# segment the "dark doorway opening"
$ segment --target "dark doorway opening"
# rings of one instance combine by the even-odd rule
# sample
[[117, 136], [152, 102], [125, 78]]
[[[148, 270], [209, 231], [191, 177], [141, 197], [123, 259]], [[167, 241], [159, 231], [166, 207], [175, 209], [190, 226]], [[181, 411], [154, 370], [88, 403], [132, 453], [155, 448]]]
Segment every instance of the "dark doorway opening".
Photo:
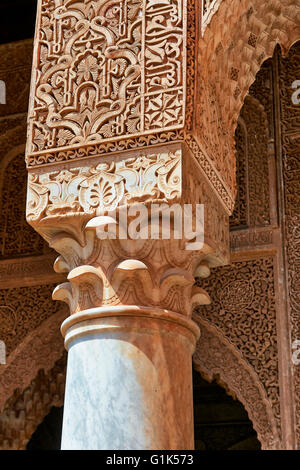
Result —
[[63, 407], [52, 407], [48, 415], [44, 419], [42, 423], [36, 429], [27, 445], [27, 450], [60, 450], [61, 440], [62, 425], [63, 415]]
[[[251, 422], [245, 409], [240, 402], [227, 395], [224, 389], [215, 382], [209, 383], [203, 379], [199, 373], [194, 370], [193, 377], [194, 399], [194, 412], [195, 450], [259, 450], [261, 447]], [[49, 414], [45, 418], [43, 422], [37, 428], [27, 446], [27, 450], [56, 450], [60, 449], [61, 436], [63, 413], [63, 408], [52, 407]]]
[[194, 412], [195, 446], [195, 450], [259, 450], [261, 446], [256, 433], [244, 407], [238, 400], [235, 400], [227, 394], [225, 390], [214, 381], [211, 384], [204, 380], [198, 372], [193, 371]]

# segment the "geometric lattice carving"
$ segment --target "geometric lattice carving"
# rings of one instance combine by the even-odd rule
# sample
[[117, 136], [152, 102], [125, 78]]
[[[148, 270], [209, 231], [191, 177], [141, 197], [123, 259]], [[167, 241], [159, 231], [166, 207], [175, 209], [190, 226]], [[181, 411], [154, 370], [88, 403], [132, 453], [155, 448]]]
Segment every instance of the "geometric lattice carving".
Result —
[[234, 210], [230, 218], [230, 227], [239, 228], [246, 228], [248, 225], [248, 206], [247, 183], [247, 148], [246, 144], [247, 140], [247, 136], [246, 131], [240, 122], [237, 127], [235, 135], [236, 149], [236, 161], [237, 193], [236, 197]]
[[241, 117], [245, 124], [247, 131], [247, 154], [248, 158], [247, 165], [248, 168], [249, 226], [264, 226], [270, 224], [269, 178], [268, 159], [268, 126], [266, 116], [263, 109], [255, 99], [251, 97], [246, 97], [244, 106], [241, 111]]
[[29, 119], [29, 141], [27, 153], [34, 153], [56, 148], [86, 144], [128, 136], [183, 127], [184, 122], [184, 83], [186, 26], [185, 1], [177, 0], [155, 0], [97, 1], [87, 0], [83, 2], [43, 0], [39, 8], [36, 64], [36, 72]]

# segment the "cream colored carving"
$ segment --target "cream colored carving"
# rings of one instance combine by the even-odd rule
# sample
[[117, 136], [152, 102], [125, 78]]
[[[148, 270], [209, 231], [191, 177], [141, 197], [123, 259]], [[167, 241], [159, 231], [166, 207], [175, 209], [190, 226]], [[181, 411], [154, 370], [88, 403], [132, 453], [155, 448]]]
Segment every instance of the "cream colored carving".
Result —
[[28, 192], [27, 215], [28, 220], [36, 220], [45, 213], [49, 216], [61, 213], [72, 212], [80, 212], [93, 213], [96, 209], [98, 214], [106, 210], [115, 210], [119, 204], [134, 200], [149, 198], [174, 199], [179, 197], [181, 193], [181, 149], [172, 152], [144, 155], [108, 163], [101, 163], [93, 167], [83, 166], [79, 168], [48, 172], [29, 176]]

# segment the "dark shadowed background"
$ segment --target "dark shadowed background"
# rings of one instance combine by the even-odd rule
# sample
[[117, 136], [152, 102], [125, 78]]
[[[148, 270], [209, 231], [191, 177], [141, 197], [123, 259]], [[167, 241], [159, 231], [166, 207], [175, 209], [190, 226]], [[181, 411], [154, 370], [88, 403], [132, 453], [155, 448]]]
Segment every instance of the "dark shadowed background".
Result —
[[30, 38], [34, 35], [37, 0], [0, 0], [0, 44]]

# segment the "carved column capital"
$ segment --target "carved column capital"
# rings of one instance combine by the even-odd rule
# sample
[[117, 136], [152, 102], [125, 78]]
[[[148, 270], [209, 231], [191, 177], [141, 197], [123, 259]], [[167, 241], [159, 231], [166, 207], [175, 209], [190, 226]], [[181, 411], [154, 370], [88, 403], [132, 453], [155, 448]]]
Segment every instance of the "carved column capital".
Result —
[[[180, 144], [173, 144], [164, 148], [142, 152], [135, 158], [127, 152], [120, 156], [95, 158], [84, 163], [76, 162], [62, 168], [45, 167], [29, 175], [27, 210], [27, 220], [48, 242], [60, 255], [55, 264], [55, 271], [68, 273], [68, 282], [55, 290], [54, 298], [67, 301], [72, 314], [89, 308], [107, 305], [134, 305], [160, 307], [189, 316], [195, 303], [208, 303], [209, 299], [206, 293], [194, 285], [195, 272], [209, 271], [209, 267], [226, 263], [228, 256], [228, 217], [223, 207], [196, 164], [187, 146]], [[200, 229], [195, 226], [196, 206], [202, 209], [201, 221], [202, 243], [196, 247], [188, 247], [189, 241], [186, 232], [185, 215], [190, 208], [192, 236]], [[168, 214], [169, 236], [162, 237], [163, 213]], [[138, 229], [138, 240], [130, 231], [136, 214], [139, 219], [133, 226]], [[179, 217], [179, 228], [175, 221], [175, 215]], [[158, 227], [153, 226], [153, 220], [159, 223]], [[155, 220], [155, 210], [159, 214]]]

